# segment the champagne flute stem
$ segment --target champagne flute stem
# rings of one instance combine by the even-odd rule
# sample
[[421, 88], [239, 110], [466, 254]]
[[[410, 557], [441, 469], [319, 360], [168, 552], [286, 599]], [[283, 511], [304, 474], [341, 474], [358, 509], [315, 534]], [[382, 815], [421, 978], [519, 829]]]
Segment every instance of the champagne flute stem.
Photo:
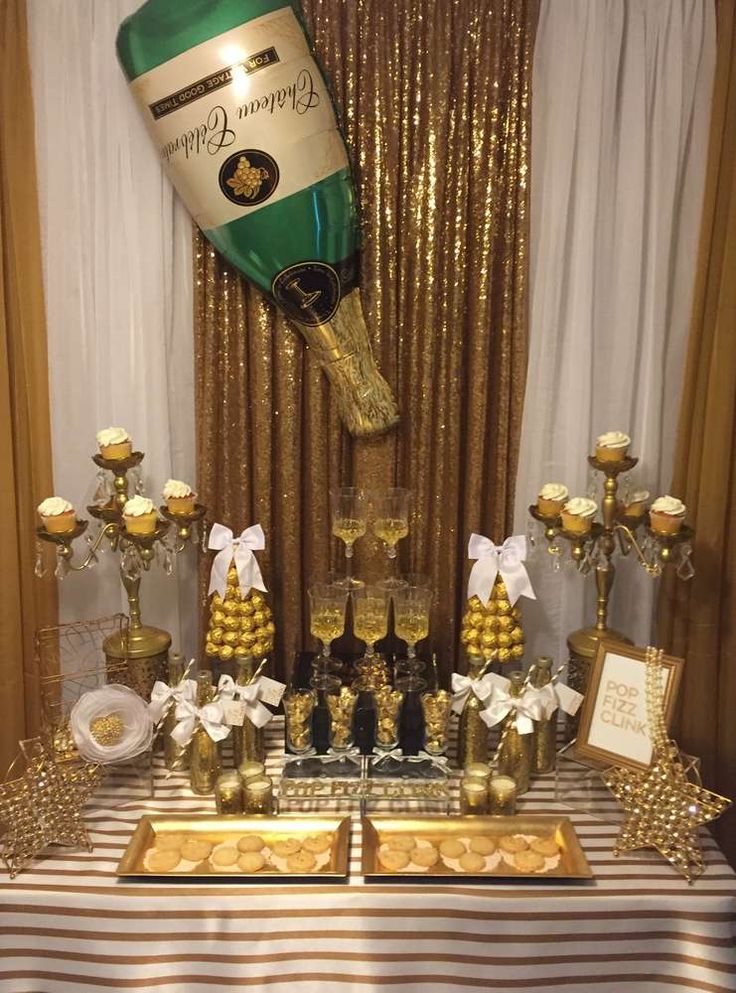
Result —
[[407, 645], [407, 655], [408, 659], [412, 660], [416, 658], [415, 644], [413, 643]]

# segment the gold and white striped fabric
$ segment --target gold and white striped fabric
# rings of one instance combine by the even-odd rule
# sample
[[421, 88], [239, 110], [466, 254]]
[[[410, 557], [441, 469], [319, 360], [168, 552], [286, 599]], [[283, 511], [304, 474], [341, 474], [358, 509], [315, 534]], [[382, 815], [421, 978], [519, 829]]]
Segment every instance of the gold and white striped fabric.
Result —
[[[0, 992], [5, 993], [86, 993], [90, 991], [133, 990], [178, 993], [243, 989], [281, 993], [365, 993], [392, 988], [403, 993], [446, 993], [471, 990], [557, 993], [591, 989], [597, 993], [660, 993], [665, 990], [729, 993], [736, 989], [734, 934], [736, 879], [708, 834], [704, 835], [706, 874], [691, 888], [653, 851], [615, 860], [612, 853], [617, 826], [557, 805], [553, 777], [541, 777], [523, 801], [523, 812], [570, 814], [596, 878], [590, 883], [490, 883], [439, 885], [417, 880], [390, 885], [366, 882], [360, 876], [360, 821], [355, 817], [351, 848], [351, 875], [347, 884], [267, 883], [118, 880], [114, 871], [140, 816], [147, 812], [212, 812], [212, 799], [192, 796], [182, 775], [165, 780], [159, 759], [155, 800], [120, 803], [120, 788], [107, 785], [87, 818], [95, 848], [91, 854], [55, 849], [12, 881], [0, 875]], [[268, 771], [278, 775], [281, 724], [273, 721]], [[110, 811], [104, 803], [114, 799], [118, 805]]]

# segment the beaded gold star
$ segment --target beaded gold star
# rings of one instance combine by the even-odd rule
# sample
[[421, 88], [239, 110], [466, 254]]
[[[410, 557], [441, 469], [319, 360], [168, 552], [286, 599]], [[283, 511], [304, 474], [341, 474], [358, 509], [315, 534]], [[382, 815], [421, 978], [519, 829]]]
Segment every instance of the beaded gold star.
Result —
[[101, 767], [95, 765], [70, 763], [66, 766], [58, 765], [40, 739], [31, 739], [20, 743], [21, 754], [11, 767], [11, 771], [21, 759], [25, 761], [25, 770], [21, 775], [0, 785], [0, 821], [5, 828], [0, 854], [12, 880], [29, 861], [37, 856], [50, 844], [80, 846], [92, 850], [88, 835], [81, 818], [81, 810], [103, 775]]
[[661, 651], [649, 648], [646, 657], [647, 670], [646, 687], [648, 721], [653, 745], [653, 761], [651, 767], [644, 772], [615, 767], [603, 773], [603, 780], [614, 796], [622, 803], [626, 815], [614, 848], [614, 855], [643, 848], [655, 848], [691, 883], [704, 872], [702, 853], [698, 837], [698, 827], [714, 820], [724, 812], [731, 803], [728, 799], [706, 789], [688, 778], [678, 746], [667, 734], [663, 706]]

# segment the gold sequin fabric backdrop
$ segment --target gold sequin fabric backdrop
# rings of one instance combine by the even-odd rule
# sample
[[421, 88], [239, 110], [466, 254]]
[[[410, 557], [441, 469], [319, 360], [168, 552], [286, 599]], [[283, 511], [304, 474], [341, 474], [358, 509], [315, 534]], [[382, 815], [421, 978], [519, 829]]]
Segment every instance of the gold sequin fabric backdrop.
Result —
[[[260, 521], [269, 541], [261, 562], [278, 621], [275, 673], [288, 677], [294, 651], [309, 646], [306, 585], [345, 565], [342, 550], [330, 535], [329, 490], [337, 486], [404, 486], [414, 492], [411, 533], [400, 545], [401, 569], [431, 575], [436, 593], [430, 640], [446, 675], [457, 658], [459, 622], [468, 570], [465, 555], [468, 536], [475, 529], [500, 541], [510, 532], [527, 354], [528, 201], [532, 54], [537, 0], [303, 0], [305, 20], [334, 95], [352, 161], [361, 212], [362, 242], [361, 287], [375, 357], [399, 399], [402, 422], [391, 435], [367, 440], [353, 440], [341, 426], [326, 380], [296, 331], [197, 234], [195, 308], [198, 490], [212, 517], [236, 530]], [[356, 573], [369, 580], [387, 573], [387, 558], [370, 534], [356, 543]], [[200, 604], [204, 612], [209, 561], [202, 561]]]

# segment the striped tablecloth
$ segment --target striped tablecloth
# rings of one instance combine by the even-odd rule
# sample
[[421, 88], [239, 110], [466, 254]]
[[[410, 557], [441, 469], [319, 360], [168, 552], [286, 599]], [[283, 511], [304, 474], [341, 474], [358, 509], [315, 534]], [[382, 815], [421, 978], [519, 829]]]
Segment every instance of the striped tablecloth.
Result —
[[[159, 762], [155, 800], [90, 811], [88, 821], [95, 849], [90, 854], [58, 849], [11, 881], [0, 875], [0, 990], [4, 993], [78, 993], [129, 989], [181, 993], [196, 990], [261, 990], [282, 993], [342, 993], [393, 988], [409, 993], [472, 990], [621, 993], [673, 990], [726, 993], [736, 990], [734, 935], [736, 878], [706, 834], [707, 873], [691, 888], [654, 852], [616, 860], [611, 853], [617, 826], [557, 804], [554, 777], [539, 778], [521, 806], [526, 813], [569, 813], [595, 875], [592, 883], [560, 885], [547, 882], [444, 885], [417, 882], [389, 885], [366, 882], [360, 876], [360, 823], [356, 816], [352, 833], [350, 881], [338, 885], [220, 882], [212, 884], [118, 880], [114, 871], [141, 814], [148, 812], [211, 812], [212, 800], [192, 795], [181, 776], [165, 779]], [[276, 747], [269, 758], [270, 771], [277, 774], [280, 761]], [[120, 800], [112, 787], [106, 798]], [[274, 746], [280, 729], [274, 721]]]

